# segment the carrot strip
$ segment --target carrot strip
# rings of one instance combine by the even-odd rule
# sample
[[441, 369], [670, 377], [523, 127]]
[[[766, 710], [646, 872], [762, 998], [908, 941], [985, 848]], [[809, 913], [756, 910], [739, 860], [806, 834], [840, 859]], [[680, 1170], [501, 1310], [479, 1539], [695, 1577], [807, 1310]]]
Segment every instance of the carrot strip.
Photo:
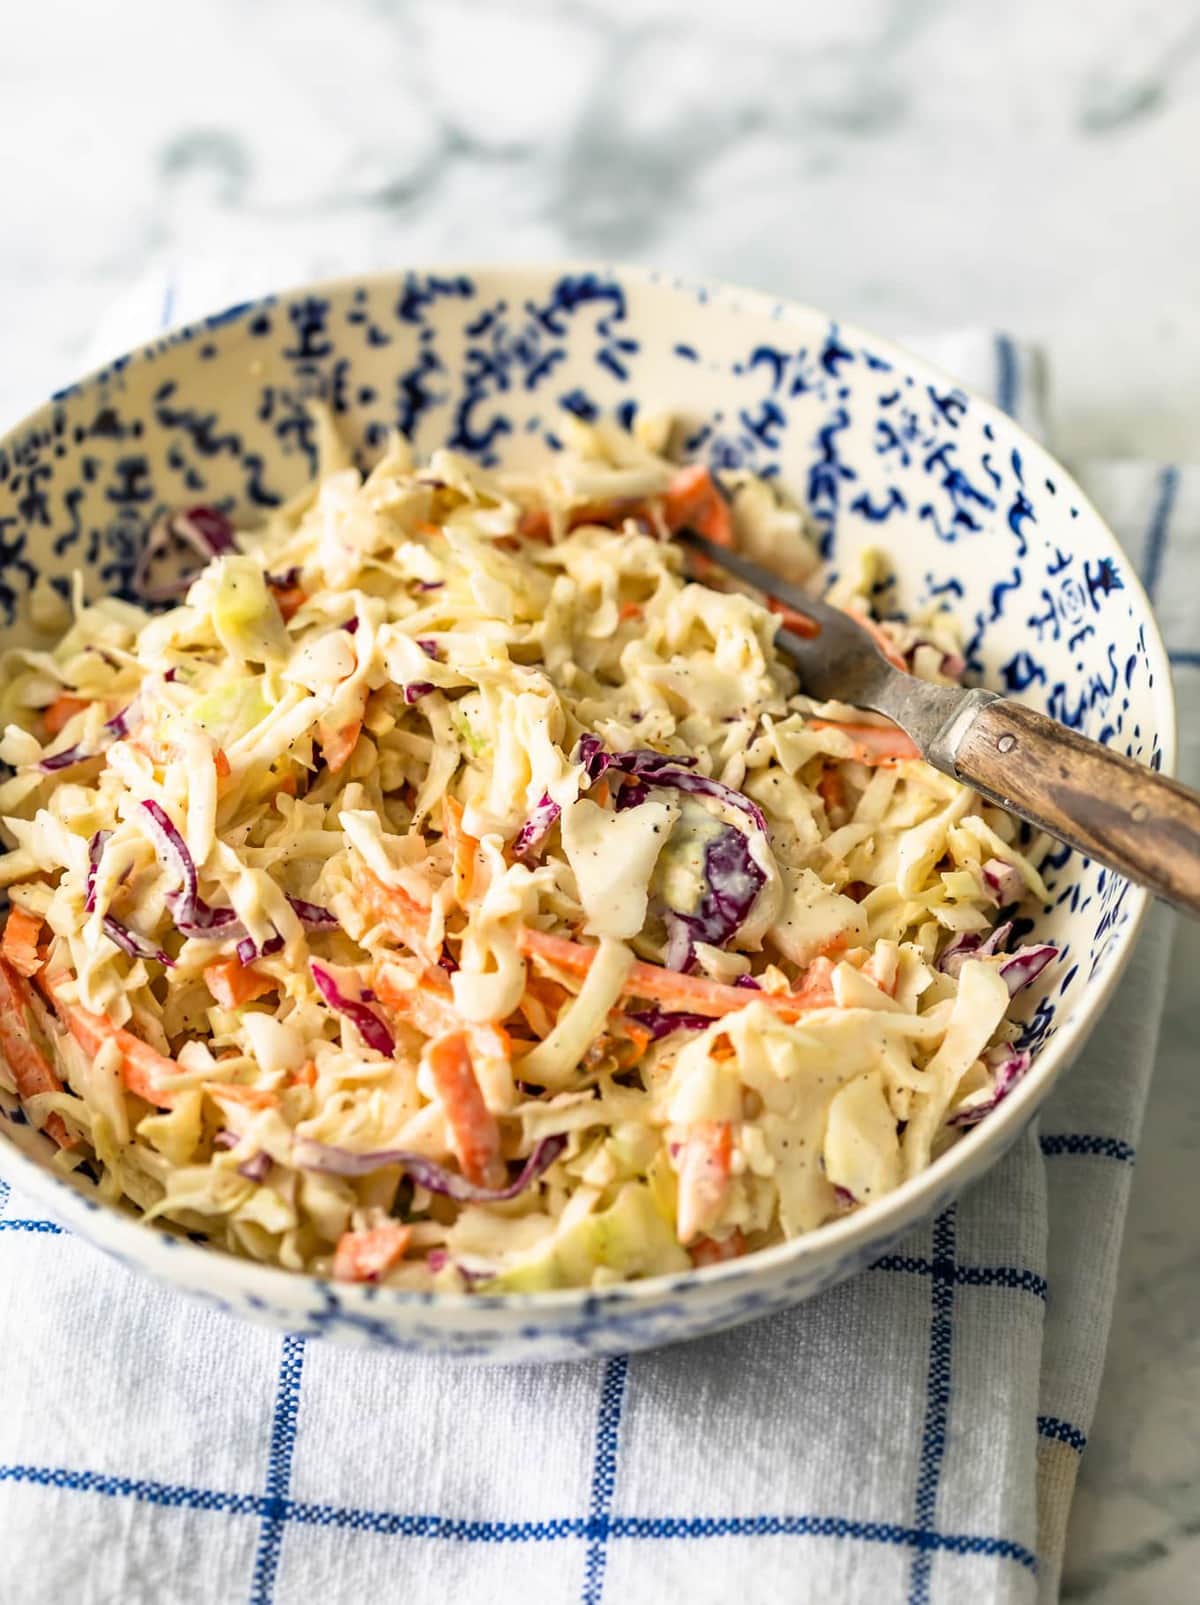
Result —
[[457, 799], [447, 794], [443, 800], [443, 831], [451, 847], [453, 879], [456, 899], [461, 907], [465, 908], [472, 894], [475, 876], [476, 852], [479, 846], [478, 840], [464, 831], [462, 824], [464, 809]]
[[18, 907], [13, 907], [9, 913], [0, 944], [0, 953], [7, 962], [24, 977], [32, 977], [40, 969], [42, 960], [38, 950], [38, 943], [43, 924], [42, 919]]
[[180, 1074], [180, 1067], [175, 1061], [164, 1056], [127, 1030], [116, 1026], [104, 1016], [95, 1014], [61, 998], [61, 983], [66, 977], [62, 974], [45, 982], [45, 986], [63, 1022], [87, 1054], [95, 1056], [106, 1041], [113, 1040], [118, 1044], [122, 1057], [122, 1074], [125, 1085], [129, 1091], [160, 1108], [173, 1107], [175, 1094], [159, 1086], [159, 1078]]
[[479, 1185], [499, 1185], [503, 1178], [503, 1167], [500, 1162], [500, 1135], [497, 1122], [487, 1107], [475, 1075], [466, 1031], [458, 1030], [435, 1039], [427, 1049], [426, 1060], [449, 1125], [453, 1144], [464, 1173], [469, 1180]]
[[518, 532], [523, 538], [549, 543], [551, 538], [551, 525], [548, 512], [543, 508], [535, 508], [524, 511], [518, 522]]
[[818, 793], [825, 805], [827, 817], [836, 810], [843, 810], [846, 805], [846, 796], [844, 783], [840, 771], [831, 765], [826, 765], [816, 788]]
[[732, 1154], [732, 1128], [728, 1122], [699, 1122], [691, 1127], [676, 1162], [679, 1180], [677, 1214], [678, 1239], [686, 1245], [713, 1223], [720, 1212], [729, 1183]]
[[219, 780], [228, 778], [232, 772], [230, 762], [223, 748], [217, 747], [214, 753], [214, 767]]
[[326, 764], [330, 771], [336, 773], [348, 762], [358, 742], [362, 728], [362, 722], [360, 718], [336, 730], [321, 720], [317, 725], [317, 735]]
[[214, 1082], [204, 1082], [202, 1087], [211, 1096], [224, 1099], [257, 1110], [275, 1107], [279, 1101], [278, 1093], [268, 1089], [251, 1087], [238, 1084]]
[[881, 653], [890, 665], [906, 673], [910, 672], [908, 665], [888, 635], [876, 621], [847, 607], [844, 611], [862, 628], [870, 635]]
[[810, 962], [794, 987], [791, 996], [798, 1002], [809, 1008], [828, 1008], [837, 1005], [832, 986], [833, 960], [822, 954]]
[[815, 620], [793, 608], [776, 597], [768, 595], [765, 599], [769, 610], [780, 617], [785, 627], [803, 639], [816, 639], [820, 634], [820, 627]]
[[315, 1087], [318, 1073], [315, 1061], [310, 1060], [299, 1069], [292, 1072], [289, 1081], [289, 1085], [304, 1085], [311, 1088]]
[[435, 963], [437, 955], [431, 949], [428, 939], [429, 910], [419, 903], [404, 888], [388, 886], [372, 871], [364, 866], [356, 882], [355, 892], [360, 909], [372, 921], [383, 926], [391, 936], [409, 948], [428, 964]]
[[243, 965], [238, 959], [234, 958], [209, 964], [202, 973], [214, 1000], [223, 1008], [232, 1009], [277, 989], [279, 984], [275, 979], [260, 972], [252, 965]]
[[58, 735], [73, 716], [87, 708], [90, 704], [89, 700], [67, 693], [60, 693], [50, 705], [42, 711], [42, 719], [48, 735], [53, 736]]
[[352, 1282], [374, 1282], [389, 1271], [403, 1258], [412, 1237], [412, 1230], [408, 1226], [390, 1222], [362, 1231], [345, 1231], [339, 1239], [335, 1251], [333, 1273], [335, 1279]]
[[[671, 1003], [680, 1009], [717, 1018], [756, 1003], [762, 1003], [787, 1020], [796, 1019], [811, 1006], [789, 994], [776, 994], [739, 988], [709, 980], [705, 977], [683, 974], [636, 960], [630, 967], [623, 989], [626, 995]], [[535, 956], [573, 975], [585, 977], [597, 952], [596, 948], [545, 932], [524, 928], [518, 934], [518, 945], [525, 956]]]
[[811, 719], [807, 726], [813, 730], [838, 730], [854, 743], [853, 759], [866, 765], [875, 766], [890, 762], [919, 758], [922, 754], [908, 735], [897, 727], [884, 727], [819, 719]]
[[720, 546], [733, 547], [733, 527], [729, 506], [706, 466], [694, 464], [683, 469], [674, 477], [663, 498], [664, 519], [672, 532], [686, 526]]
[[285, 622], [289, 621], [304, 603], [307, 599], [307, 594], [298, 586], [291, 586], [273, 591], [275, 601], [281, 615]]
[[[0, 1049], [22, 1101], [43, 1093], [62, 1091], [63, 1085], [49, 1059], [35, 1041], [30, 1025], [32, 994], [28, 981], [7, 960], [0, 960]], [[44, 1122], [44, 1131], [62, 1148], [75, 1147], [78, 1140], [70, 1134], [62, 1118], [56, 1113], [51, 1113]]]
[[376, 967], [372, 987], [385, 1007], [408, 1020], [413, 1027], [429, 1038], [464, 1030], [468, 1032], [477, 1054], [482, 1058], [511, 1058], [511, 1044], [503, 1027], [493, 1024], [465, 1023], [456, 1009], [451, 988], [443, 970], [432, 966], [421, 969], [401, 961], [390, 961]]
[[618, 618], [621, 623], [642, 618], [644, 610], [641, 604], [626, 602], [619, 607]]
[[727, 1261], [742, 1256], [746, 1251], [746, 1242], [740, 1228], [735, 1228], [731, 1234], [719, 1241], [708, 1237], [701, 1237], [694, 1242], [689, 1251], [693, 1264], [699, 1267]]

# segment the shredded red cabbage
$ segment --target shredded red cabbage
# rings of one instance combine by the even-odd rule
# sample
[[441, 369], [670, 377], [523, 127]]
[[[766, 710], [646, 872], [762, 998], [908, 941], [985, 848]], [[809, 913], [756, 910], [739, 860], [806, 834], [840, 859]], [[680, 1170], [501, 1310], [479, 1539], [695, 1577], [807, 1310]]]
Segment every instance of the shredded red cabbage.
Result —
[[432, 683], [416, 681], [406, 684], [403, 688], [403, 700], [408, 705], [412, 705], [422, 697], [432, 692], [436, 689]]
[[326, 1003], [332, 1008], [345, 1015], [356, 1028], [368, 1047], [389, 1058], [394, 1052], [394, 1039], [386, 1026], [367, 1004], [358, 999], [347, 997], [330, 971], [314, 960], [310, 966], [314, 980]]
[[937, 961], [936, 967], [941, 971], [956, 978], [960, 973], [963, 965], [968, 959], [988, 957], [1000, 951], [1014, 928], [1009, 920], [995, 928], [985, 940], [977, 933], [961, 933], [950, 942]]
[[[189, 509], [163, 513], [148, 530], [134, 573], [132, 589], [145, 602], [169, 602], [179, 599], [200, 571], [212, 558], [234, 549], [233, 526], [225, 515], [212, 506], [197, 506]], [[193, 554], [202, 560], [162, 578], [152, 579], [152, 570]]]
[[629, 1013], [628, 1017], [650, 1031], [652, 1040], [658, 1040], [674, 1031], [682, 1029], [701, 1031], [707, 1029], [713, 1022], [711, 1017], [683, 1011], [677, 1012], [665, 1012], [655, 1004], [644, 1009]]
[[416, 638], [416, 645], [430, 658], [436, 661], [440, 661], [440, 650], [436, 641], [429, 638]]
[[993, 1075], [992, 1091], [986, 1100], [963, 1109], [950, 1116], [947, 1122], [948, 1126], [964, 1128], [975, 1125], [994, 1109], [1014, 1088], [1030, 1068], [1032, 1056], [1028, 1050], [1018, 1050], [1010, 1046], [992, 1050], [985, 1056]]
[[248, 935], [238, 942], [235, 949], [236, 956], [243, 966], [252, 962], [257, 958], [269, 955], [282, 949], [285, 945], [283, 937], [277, 934], [259, 945]]
[[548, 1168], [566, 1147], [567, 1138], [560, 1134], [544, 1138], [536, 1146], [517, 1175], [505, 1187], [493, 1188], [477, 1186], [458, 1174], [424, 1156], [401, 1150], [383, 1150], [361, 1153], [309, 1140], [298, 1140], [293, 1149], [293, 1163], [299, 1168], [348, 1177], [363, 1177], [389, 1165], [401, 1166], [415, 1184], [461, 1203], [502, 1202], [518, 1196]]
[[544, 793], [522, 826], [513, 842], [513, 854], [516, 859], [521, 860], [533, 854], [543, 843], [561, 814], [561, 807]]
[[289, 590], [295, 587], [299, 582], [302, 572], [300, 566], [293, 566], [279, 574], [265, 573], [264, 578], [266, 583], [272, 590]]
[[700, 942], [719, 947], [733, 937], [745, 920], [766, 879], [765, 873], [751, 855], [748, 838], [741, 830], [728, 825], [706, 845], [704, 856], [704, 889], [697, 907], [688, 913], [669, 908], [666, 913], [668, 944], [664, 962], [667, 968], [682, 972], [692, 971], [696, 963], [694, 944]]
[[445, 583], [443, 580], [433, 581], [416, 580], [414, 583], [415, 589], [422, 592], [428, 592], [443, 588]]
[[273, 1162], [270, 1155], [264, 1150], [260, 1150], [236, 1167], [238, 1173], [256, 1184], [260, 1184], [264, 1182], [271, 1170]]
[[175, 961], [151, 940], [132, 930], [110, 915], [104, 915], [101, 925], [105, 934], [117, 947], [129, 957], [155, 960], [168, 968], [174, 967]]
[[982, 866], [982, 872], [984, 883], [999, 905], [1004, 906], [1019, 902], [1023, 893], [1024, 883], [1019, 871], [1016, 867], [1001, 860], [993, 858], [986, 861]]
[[[607, 752], [597, 736], [585, 734], [580, 739], [575, 755], [576, 761], [582, 763], [589, 782], [593, 783], [609, 770], [616, 770], [654, 787], [672, 788], [688, 793], [707, 796], [748, 815], [759, 829], [766, 834], [767, 827], [764, 815], [755, 803], [743, 794], [717, 781], [693, 772], [692, 767], [697, 760], [691, 756], [673, 757], [642, 748], [615, 754]], [[636, 806], [635, 800], [622, 796], [619, 807]], [[643, 800], [644, 792], [636, 796], [636, 803]]]
[[112, 830], [101, 830], [94, 833], [89, 842], [88, 856], [89, 864], [86, 880], [84, 911], [89, 914], [95, 911], [95, 884], [99, 865], [105, 845], [112, 834]]
[[1021, 989], [1032, 982], [1057, 955], [1057, 948], [1049, 943], [1035, 946], [1021, 947], [999, 966], [999, 972], [1004, 979], [1012, 996]]
[[324, 930], [336, 930], [340, 928], [337, 918], [327, 908], [289, 895], [287, 901], [306, 929], [319, 931]]
[[49, 774], [99, 756], [111, 742], [122, 738], [128, 734], [134, 720], [136, 705], [136, 700], [117, 713], [103, 725], [99, 744], [91, 749], [79, 743], [40, 760], [37, 766], [40, 772]]
[[[241, 1163], [236, 1168], [238, 1173], [257, 1184], [261, 1184], [270, 1172], [273, 1162], [270, 1155], [264, 1150], [260, 1150]], [[221, 1128], [214, 1135], [213, 1142], [215, 1147], [226, 1149], [234, 1149], [241, 1140], [237, 1134], [227, 1128]]]

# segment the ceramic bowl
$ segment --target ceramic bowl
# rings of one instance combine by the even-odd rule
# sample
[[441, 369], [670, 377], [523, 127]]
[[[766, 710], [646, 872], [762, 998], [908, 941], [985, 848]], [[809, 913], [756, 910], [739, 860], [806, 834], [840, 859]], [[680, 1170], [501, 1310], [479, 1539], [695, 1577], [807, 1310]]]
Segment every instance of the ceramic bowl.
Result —
[[[804, 306], [639, 270], [548, 267], [403, 272], [282, 292], [172, 332], [59, 393], [0, 443], [0, 620], [8, 643], [20, 637], [22, 602], [39, 572], [63, 580], [80, 567], [93, 591], [125, 586], [146, 524], [161, 508], [212, 500], [242, 519], [284, 499], [314, 473], [317, 457], [305, 399], [324, 397], [366, 464], [396, 426], [424, 453], [444, 443], [486, 464], [531, 460], [556, 449], [564, 412], [632, 417], [639, 408], [674, 409], [688, 420], [690, 457], [778, 476], [805, 504], [835, 567], [868, 543], [890, 550], [902, 607], [946, 598], [965, 624], [970, 668], [991, 684], [1149, 764], [1171, 766], [1174, 735], [1170, 675], [1147, 599], [1111, 534], [1065, 472], [1005, 415], [902, 349]], [[223, 1309], [297, 1332], [492, 1361], [539, 1361], [649, 1347], [724, 1328], [807, 1298], [860, 1269], [992, 1166], [1020, 1133], [1084, 1042], [1128, 957], [1147, 896], [1065, 848], [1044, 866], [1051, 901], [1035, 918], [1036, 937], [1057, 943], [1061, 955], [1021, 998], [1025, 1042], [1037, 1050], [1033, 1070], [1001, 1107], [922, 1175], [875, 1204], [786, 1245], [704, 1270], [597, 1290], [496, 1297], [420, 1294], [332, 1283], [243, 1261], [149, 1226], [49, 1170], [50, 1148], [8, 1099], [0, 1113], [0, 1171], [72, 1230], [123, 1262]]]

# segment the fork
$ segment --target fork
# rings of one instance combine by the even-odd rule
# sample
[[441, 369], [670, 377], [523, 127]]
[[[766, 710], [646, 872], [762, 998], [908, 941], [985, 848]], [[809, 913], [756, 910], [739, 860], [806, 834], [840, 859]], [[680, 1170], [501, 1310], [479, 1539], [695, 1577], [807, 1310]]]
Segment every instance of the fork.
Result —
[[935, 685], [889, 665], [869, 633], [846, 612], [812, 596], [737, 553], [684, 528], [674, 539], [705, 560], [812, 621], [817, 631], [810, 639], [781, 626], [775, 642], [796, 664], [805, 693], [820, 701], [837, 700], [885, 715], [909, 735], [926, 761], [1004, 808], [1181, 909], [1200, 917], [1200, 794], [1089, 739], [1022, 704], [985, 689]]

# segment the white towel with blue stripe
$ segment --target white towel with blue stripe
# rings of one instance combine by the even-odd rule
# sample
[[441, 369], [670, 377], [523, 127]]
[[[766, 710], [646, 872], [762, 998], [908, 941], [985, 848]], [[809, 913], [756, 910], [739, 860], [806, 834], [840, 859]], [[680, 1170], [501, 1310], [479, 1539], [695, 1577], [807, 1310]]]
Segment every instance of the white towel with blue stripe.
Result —
[[[1055, 1598], [1074, 1479], [1096, 1403], [1133, 1162], [1162, 1013], [1171, 921], [1157, 910], [1101, 1029], [1032, 1130], [994, 1173], [946, 1213], [856, 1279], [784, 1315], [711, 1339], [647, 1355], [539, 1369], [479, 1370], [277, 1336], [196, 1306], [105, 1260], [0, 1186], [0, 1605], [47, 1605], [62, 1598], [127, 1605], [346, 1605], [395, 1600], [411, 1605], [659, 1605], [664, 1599], [709, 1602], [1045, 1602]], [[1184, 733], [1199, 728], [1200, 471], [1104, 462], [1080, 473], [1152, 589], [1176, 661]], [[1038, 354], [988, 333], [918, 342], [938, 363], [1042, 431]], [[101, 334], [105, 357], [153, 329], [239, 297], [249, 286], [210, 274], [143, 283]], [[1183, 774], [1200, 779], [1200, 751], [1185, 747]]]

